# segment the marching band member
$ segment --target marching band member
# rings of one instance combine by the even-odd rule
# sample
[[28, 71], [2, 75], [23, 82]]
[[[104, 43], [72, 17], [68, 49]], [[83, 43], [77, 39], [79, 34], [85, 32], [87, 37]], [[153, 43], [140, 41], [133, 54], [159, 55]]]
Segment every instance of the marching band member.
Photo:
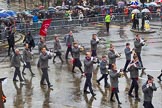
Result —
[[154, 81], [153, 83], [154, 79], [153, 76], [148, 75], [147, 74], [148, 78], [147, 82], [143, 84], [142, 89], [142, 90], [144, 94], [144, 103], [143, 104], [144, 108], [154, 108], [153, 104], [152, 106], [153, 91], [156, 91], [157, 90], [157, 86], [156, 88]]
[[114, 45], [110, 44], [110, 48], [108, 53], [109, 63], [109, 69], [112, 69], [112, 64], [116, 64], [116, 58], [120, 57], [121, 56], [119, 52], [118, 54], [115, 50]]
[[97, 81], [98, 85], [100, 85], [100, 82], [103, 78], [104, 80], [104, 84], [105, 82], [104, 86], [105, 88], [109, 87], [107, 80], [108, 78], [107, 79], [108, 75], [108, 64], [106, 56], [102, 56], [102, 59], [100, 63], [100, 71], [102, 75]]
[[118, 84], [119, 83], [118, 78], [121, 77], [123, 74], [123, 72], [117, 72], [117, 68], [115, 64], [112, 64], [112, 69], [110, 71], [110, 75], [109, 73], [110, 77], [111, 89], [111, 95], [110, 100], [111, 102], [115, 102], [115, 100], [113, 100], [114, 93], [118, 102], [118, 104], [122, 104], [121, 103], [119, 100], [118, 91], [119, 93]]
[[130, 73], [130, 77], [132, 81], [131, 87], [130, 88], [128, 94], [130, 97], [134, 97], [132, 94], [133, 89], [135, 89], [135, 99], [139, 101], [140, 101], [140, 99], [138, 95], [138, 91], [139, 87], [137, 80], [138, 81], [139, 74], [139, 70], [141, 67], [140, 63], [137, 56], [135, 56], [137, 55], [133, 56], [133, 60], [132, 61], [129, 65], [128, 70]]

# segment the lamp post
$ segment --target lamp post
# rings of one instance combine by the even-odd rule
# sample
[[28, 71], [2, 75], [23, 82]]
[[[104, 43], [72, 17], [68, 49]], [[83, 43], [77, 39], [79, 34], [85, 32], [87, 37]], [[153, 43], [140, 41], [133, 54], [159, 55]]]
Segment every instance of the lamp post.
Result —
[[[141, 29], [143, 32], [144, 28], [144, 21], [145, 23], [144, 18], [144, 13], [142, 13], [142, 25]], [[146, 0], [141, 0], [140, 1], [143, 5], [143, 9], [144, 7], [144, 2], [145, 4]]]

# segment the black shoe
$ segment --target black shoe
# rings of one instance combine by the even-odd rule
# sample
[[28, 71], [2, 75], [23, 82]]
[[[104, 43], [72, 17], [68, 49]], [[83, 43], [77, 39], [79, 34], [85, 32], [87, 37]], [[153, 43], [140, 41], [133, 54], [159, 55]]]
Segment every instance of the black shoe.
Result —
[[110, 100], [111, 102], [115, 102], [115, 100], [111, 99]]
[[97, 79], [96, 81], [99, 86], [100, 84], [100, 83]]
[[134, 98], [134, 95], [130, 94], [127, 94], [131, 97]]
[[31, 74], [34, 78], [35, 74], [34, 73]]
[[158, 81], [162, 81], [161, 78], [162, 77], [156, 77], [160, 80]]
[[46, 85], [48, 85], [44, 83], [40, 83], [40, 85], [43, 85], [41, 86]]
[[72, 72], [72, 73], [76, 73], [73, 69]]
[[88, 91], [84, 91], [84, 94], [90, 94], [90, 92]]
[[18, 80], [17, 79], [13, 79], [14, 82], [18, 82]]
[[118, 104], [122, 104], [119, 100], [118, 103]]
[[53, 87], [53, 85], [48, 85], [49, 88]]
[[53, 65], [55, 62], [56, 61], [53, 61]]
[[140, 98], [138, 97], [136, 97], [135, 100], [140, 101]]
[[92, 93], [92, 96], [95, 97], [97, 95], [94, 93]]
[[23, 75], [26, 75], [26, 73], [22, 72]]

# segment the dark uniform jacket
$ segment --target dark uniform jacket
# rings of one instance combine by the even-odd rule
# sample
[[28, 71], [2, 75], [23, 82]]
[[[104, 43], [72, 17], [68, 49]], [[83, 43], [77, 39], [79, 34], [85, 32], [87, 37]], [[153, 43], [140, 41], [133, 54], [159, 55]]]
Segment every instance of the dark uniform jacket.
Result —
[[141, 67], [140, 62], [138, 60], [135, 64], [134, 62], [129, 63], [132, 64], [134, 63], [134, 65], [131, 65], [128, 69], [128, 70], [130, 73], [130, 77], [133, 78], [138, 78], [139, 76], [139, 70]]
[[117, 57], [114, 51], [109, 50], [108, 55], [109, 60], [109, 64], [115, 64], [116, 63], [116, 59]]
[[132, 52], [130, 49], [131, 48], [125, 48], [124, 50], [126, 58], [126, 60], [131, 60], [131, 56]]
[[71, 47], [74, 41], [74, 40], [73, 36], [68, 35], [66, 38], [66, 46]]
[[100, 70], [101, 74], [107, 74], [107, 68], [106, 67], [108, 63], [107, 61], [103, 61], [103, 59], [100, 63]]
[[[112, 87], [114, 88], [118, 88], [118, 83], [119, 83], [118, 79], [120, 76], [120, 74], [116, 72], [115, 72], [112, 70], [111, 69], [109, 76], [110, 74], [110, 82]], [[116, 69], [115, 71], [117, 71]]]
[[91, 43], [91, 50], [97, 50], [97, 45], [99, 42], [94, 39], [92, 39], [90, 43]]
[[40, 68], [48, 68], [48, 60], [52, 58], [52, 57], [49, 53], [49, 56], [46, 52], [46, 54], [41, 53], [39, 58]]
[[86, 58], [84, 60], [84, 72], [87, 73], [92, 74], [93, 70], [93, 62], [90, 58], [90, 60]]
[[80, 50], [77, 46], [77, 49], [75, 46], [72, 50], [73, 56], [73, 58], [80, 58]]
[[21, 65], [20, 61], [23, 62], [24, 62], [20, 54], [17, 55], [16, 53], [12, 56], [11, 61], [11, 66], [18, 67], [22, 66]]
[[145, 45], [139, 41], [141, 40], [135, 40], [134, 42], [135, 52], [139, 52], [140, 54], [142, 47], [143, 46]]
[[32, 55], [30, 51], [28, 50], [30, 49], [24, 49], [23, 52], [23, 60], [26, 62], [31, 62], [32, 58]]
[[154, 83], [153, 82], [152, 86], [147, 88], [147, 82], [143, 84], [142, 89], [142, 90], [144, 94], [144, 101], [146, 101], [151, 102], [152, 100], [153, 95], [153, 91], [156, 91], [157, 89]]
[[58, 52], [59, 50], [60, 52], [61, 46], [59, 41], [55, 41], [54, 44], [54, 51]]

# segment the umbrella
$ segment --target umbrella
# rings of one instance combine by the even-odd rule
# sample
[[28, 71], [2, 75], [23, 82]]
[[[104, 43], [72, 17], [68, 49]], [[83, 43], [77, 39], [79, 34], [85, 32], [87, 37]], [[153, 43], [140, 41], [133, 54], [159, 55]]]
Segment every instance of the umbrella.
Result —
[[16, 16], [16, 12], [12, 10], [8, 10], [5, 12], [11, 16]]
[[147, 13], [150, 13], [149, 9], [146, 9], [146, 8], [142, 10], [141, 12], [145, 13], [143, 12]]
[[131, 13], [139, 13], [141, 12], [137, 9], [133, 9]]
[[129, 4], [134, 5], [138, 5], [138, 2], [137, 1], [133, 1]]
[[10, 15], [4, 12], [2, 13], [1, 11], [0, 16], [1, 18], [5, 18], [10, 17]]
[[130, 5], [130, 7], [135, 8], [139, 7], [136, 5]]
[[151, 6], [157, 6], [157, 3], [156, 2], [152, 2], [147, 5]]
[[118, 7], [124, 7], [125, 3], [123, 1], [119, 1], [118, 3]]

